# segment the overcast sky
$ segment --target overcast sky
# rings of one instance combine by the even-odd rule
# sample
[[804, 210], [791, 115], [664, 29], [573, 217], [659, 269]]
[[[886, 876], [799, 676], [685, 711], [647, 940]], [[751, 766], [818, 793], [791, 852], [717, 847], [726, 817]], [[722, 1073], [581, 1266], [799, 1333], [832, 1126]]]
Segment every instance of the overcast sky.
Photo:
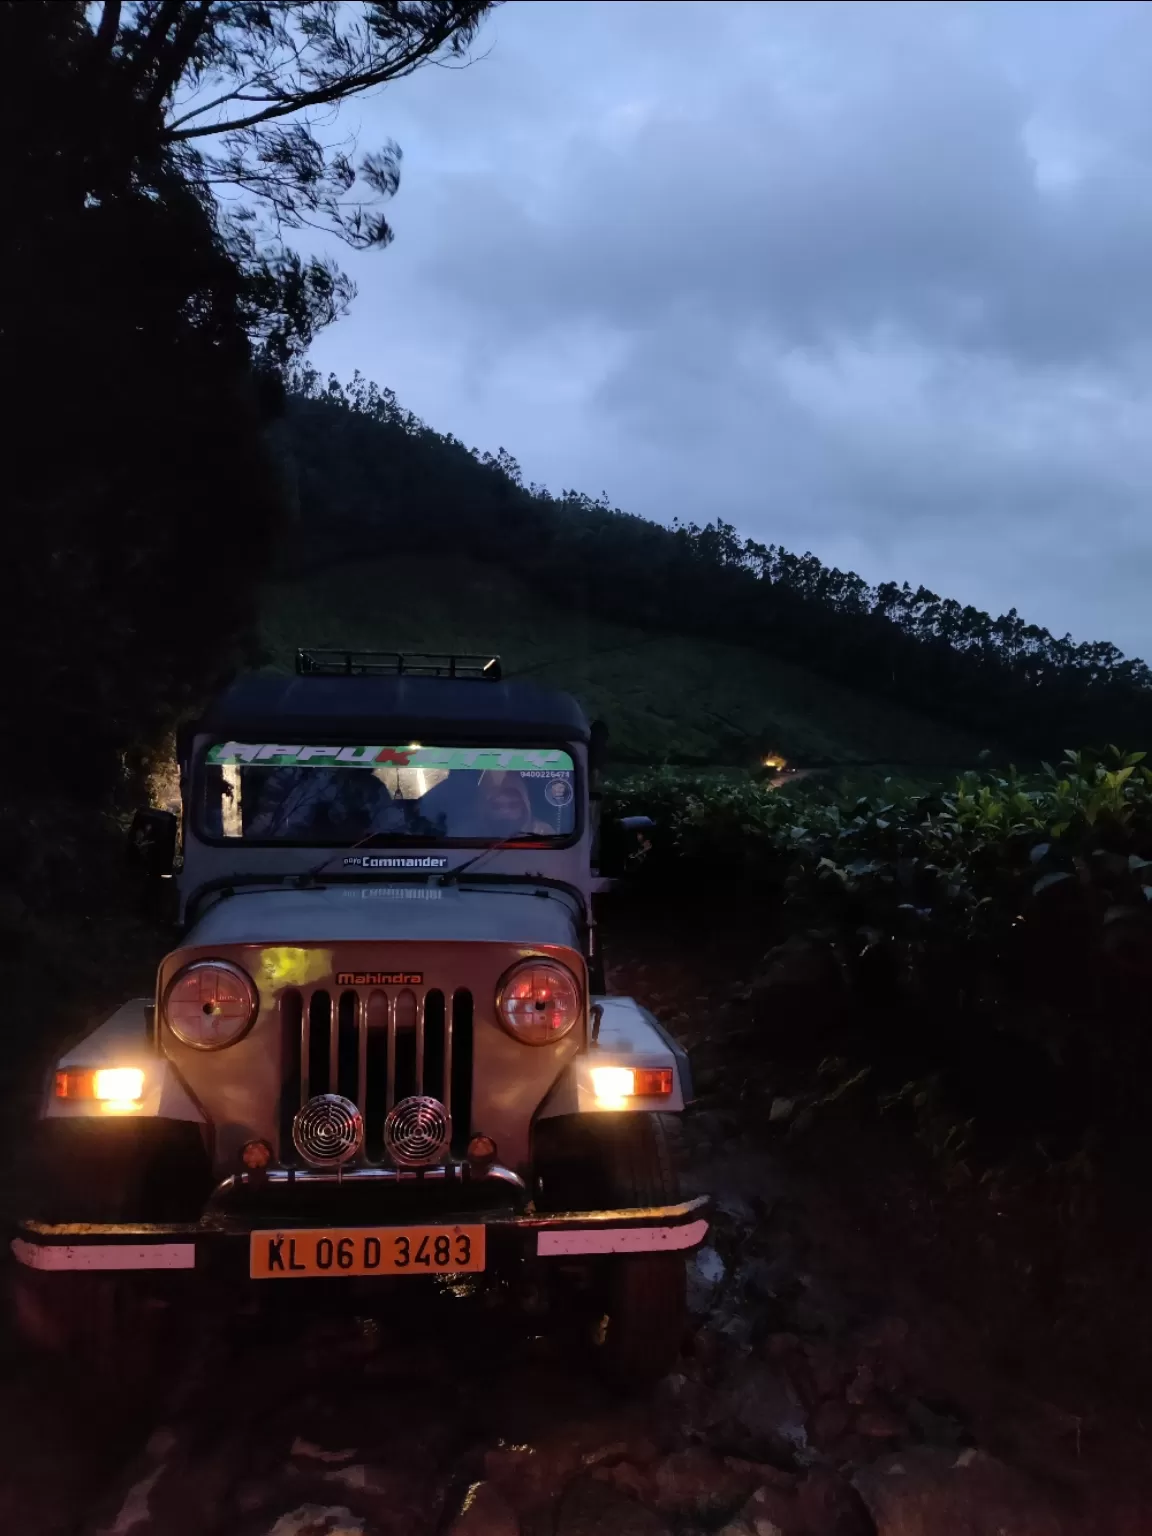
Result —
[[508, 448], [532, 481], [607, 494], [617, 506], [661, 520], [726, 518], [744, 532], [877, 579], [900, 579], [1138, 653], [1152, 658], [1152, 12], [1142, 3], [892, 4], [562, 3], [513, 0], [486, 23], [467, 70], [430, 69], [341, 114], [367, 145], [391, 135], [404, 149], [403, 184], [389, 212], [397, 235], [388, 251], [357, 256], [331, 248], [361, 289], [352, 314], [318, 339], [311, 360], [346, 379], [358, 367], [429, 423], [483, 449]]

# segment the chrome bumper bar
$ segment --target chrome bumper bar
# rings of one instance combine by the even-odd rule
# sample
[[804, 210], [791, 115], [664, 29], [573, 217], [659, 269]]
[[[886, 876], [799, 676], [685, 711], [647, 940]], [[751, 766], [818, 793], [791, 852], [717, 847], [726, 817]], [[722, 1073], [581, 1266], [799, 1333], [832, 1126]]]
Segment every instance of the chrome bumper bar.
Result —
[[[268, 1220], [248, 1220], [220, 1210], [209, 1211], [197, 1224], [50, 1224], [29, 1220], [20, 1223], [10, 1248], [17, 1261], [29, 1268], [48, 1271], [199, 1270], [210, 1267], [219, 1253], [247, 1259], [250, 1233], [268, 1228]], [[689, 1252], [705, 1242], [709, 1227], [710, 1196], [665, 1206], [562, 1213], [508, 1212], [477, 1212], [419, 1221], [422, 1227], [450, 1226], [461, 1223], [484, 1225], [495, 1250], [502, 1248], [509, 1257], [572, 1258], [655, 1252]], [[337, 1227], [342, 1232], [353, 1232], [370, 1224], [360, 1222]], [[288, 1233], [307, 1224], [299, 1220], [277, 1229]]]

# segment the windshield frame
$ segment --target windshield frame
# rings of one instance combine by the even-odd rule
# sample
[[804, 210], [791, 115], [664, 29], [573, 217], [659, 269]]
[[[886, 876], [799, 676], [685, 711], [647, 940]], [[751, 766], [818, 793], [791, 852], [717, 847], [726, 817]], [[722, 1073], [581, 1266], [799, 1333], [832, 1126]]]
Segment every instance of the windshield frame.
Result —
[[[549, 852], [570, 849], [581, 842], [587, 822], [586, 771], [579, 752], [579, 742], [535, 738], [510, 745], [500, 741], [479, 742], [473, 737], [437, 737], [435, 747], [449, 749], [564, 751], [572, 760], [575, 817], [572, 833], [550, 838], [526, 833], [509, 840], [498, 838], [443, 838], [376, 833], [361, 841], [335, 844], [323, 839], [237, 838], [211, 835], [205, 827], [207, 752], [216, 741], [215, 735], [206, 735], [196, 745], [188, 779], [186, 813], [195, 839], [204, 846], [241, 853], [247, 850], [309, 851], [332, 850], [333, 858], [348, 853], [355, 847], [395, 849], [399, 852], [431, 849], [488, 850], [500, 845], [510, 853], [523, 848]], [[360, 746], [360, 740], [345, 733], [309, 733], [308, 746]], [[366, 869], [365, 875], [380, 874]]]

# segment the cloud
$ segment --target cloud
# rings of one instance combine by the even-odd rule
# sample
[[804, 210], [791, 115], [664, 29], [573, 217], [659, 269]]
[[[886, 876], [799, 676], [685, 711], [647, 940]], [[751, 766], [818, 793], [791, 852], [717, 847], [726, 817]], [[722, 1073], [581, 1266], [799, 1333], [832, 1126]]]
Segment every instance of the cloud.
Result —
[[484, 447], [511, 449], [531, 479], [585, 489], [658, 519], [723, 517], [758, 538], [807, 549], [874, 579], [897, 578], [1138, 651], [1152, 649], [1141, 584], [1152, 571], [1152, 521], [1146, 512], [1152, 433], [1152, 14], [1144, 4], [508, 4], [480, 39], [488, 54], [462, 72], [426, 71], [356, 111], [367, 139], [393, 133], [405, 147], [405, 181], [393, 211], [398, 238], [390, 252], [346, 260], [362, 291], [353, 317], [317, 343], [316, 364], [375, 376], [432, 424]]

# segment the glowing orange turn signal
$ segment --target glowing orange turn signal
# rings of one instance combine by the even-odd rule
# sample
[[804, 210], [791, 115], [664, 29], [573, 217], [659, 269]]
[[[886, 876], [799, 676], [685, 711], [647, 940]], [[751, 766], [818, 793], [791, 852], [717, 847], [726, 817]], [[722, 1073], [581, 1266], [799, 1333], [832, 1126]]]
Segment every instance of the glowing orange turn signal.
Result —
[[55, 1096], [60, 1099], [77, 1100], [95, 1100], [124, 1103], [129, 1103], [140, 1100], [143, 1094], [145, 1075], [143, 1070], [134, 1068], [111, 1069], [61, 1069], [55, 1073]]
[[668, 1096], [673, 1092], [673, 1070], [669, 1068], [628, 1068], [616, 1066], [592, 1067], [591, 1074], [597, 1103], [604, 1107], [622, 1107], [626, 1099], [637, 1097]]

